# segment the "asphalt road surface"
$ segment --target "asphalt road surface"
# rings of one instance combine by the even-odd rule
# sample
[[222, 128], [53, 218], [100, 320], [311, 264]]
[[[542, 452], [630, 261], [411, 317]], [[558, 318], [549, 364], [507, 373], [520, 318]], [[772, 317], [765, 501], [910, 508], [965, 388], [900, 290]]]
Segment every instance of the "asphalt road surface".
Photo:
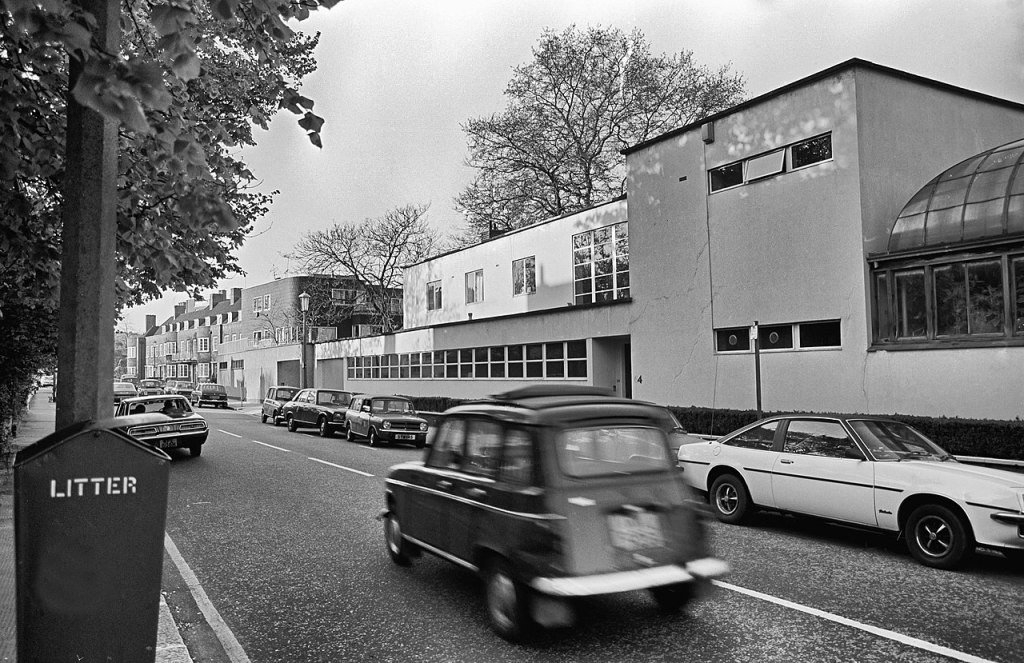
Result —
[[392, 565], [385, 551], [379, 513], [388, 466], [423, 455], [411, 447], [372, 448], [337, 437], [322, 440], [313, 429], [291, 433], [239, 412], [202, 409], [212, 431], [201, 458], [172, 451], [164, 590], [195, 663], [395, 661], [709, 661], [851, 662], [1024, 661], [1024, 571], [996, 554], [980, 554], [961, 572], [945, 572], [919, 566], [899, 543], [886, 536], [779, 515], [761, 514], [744, 528], [709, 522], [713, 552], [731, 563], [734, 571], [680, 617], [661, 616], [645, 591], [591, 599], [581, 605], [576, 627], [545, 633], [529, 646], [514, 646], [496, 637], [487, 625], [480, 582], [472, 573], [426, 554], [409, 569]]

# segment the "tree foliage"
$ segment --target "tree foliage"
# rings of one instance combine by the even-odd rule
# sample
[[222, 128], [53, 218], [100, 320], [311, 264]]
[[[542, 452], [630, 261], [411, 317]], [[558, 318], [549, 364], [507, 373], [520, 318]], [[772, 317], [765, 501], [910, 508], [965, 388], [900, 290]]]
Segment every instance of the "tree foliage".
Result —
[[311, 231], [302, 237], [289, 256], [299, 262], [305, 271], [311, 273], [354, 277], [365, 296], [365, 302], [373, 311], [374, 324], [379, 324], [385, 333], [394, 331], [397, 321], [391, 306], [391, 300], [402, 286], [403, 267], [430, 257], [437, 249], [441, 240], [426, 220], [427, 205], [408, 204], [388, 211], [382, 217], [367, 219], [360, 224], [336, 224], [326, 229]]
[[516, 67], [504, 93], [508, 101], [506, 109], [490, 116], [472, 119], [461, 126], [468, 137], [469, 154], [466, 163], [478, 171], [474, 179], [456, 201], [476, 237], [492, 229], [507, 231], [551, 217], [579, 211], [624, 193], [625, 162], [620, 150], [733, 105], [744, 95], [744, 79], [725, 65], [714, 71], [695, 62], [690, 50], [671, 55], [652, 55], [643, 34], [636, 29], [628, 35], [616, 28], [591, 27], [581, 31], [573, 26], [559, 33], [547, 29], [533, 51], [533, 62]]
[[[239, 147], [254, 144], [253, 126], [264, 128], [279, 108], [293, 111], [313, 144], [319, 146], [322, 119], [312, 113], [313, 102], [297, 92], [302, 78], [316, 68], [312, 53], [319, 37], [293, 33], [285, 21], [305, 18], [311, 10], [336, 4], [340, 0], [256, 0], [165, 0], [121, 3], [121, 47], [117, 53], [103, 52], [92, 39], [96, 18], [69, 0], [0, 0], [0, 233], [0, 334], [19, 360], [32, 363], [54, 355], [59, 286], [62, 199], [69, 61], [79, 61], [83, 69], [71, 93], [77, 101], [118, 123], [117, 234], [117, 300], [119, 309], [158, 297], [166, 290], [199, 292], [240, 271], [233, 253], [271, 201], [271, 195], [255, 192], [256, 177], [237, 156]], [[0, 383], [35, 371], [1, 364]], [[24, 333], [41, 355], [12, 344]], [[38, 323], [23, 333], [20, 309]]]

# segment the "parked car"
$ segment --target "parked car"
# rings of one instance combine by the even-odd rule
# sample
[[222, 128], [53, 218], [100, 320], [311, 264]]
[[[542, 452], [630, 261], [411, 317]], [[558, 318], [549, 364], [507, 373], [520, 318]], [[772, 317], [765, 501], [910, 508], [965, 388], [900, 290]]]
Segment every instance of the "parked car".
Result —
[[121, 429], [128, 434], [159, 449], [188, 448], [192, 457], [200, 456], [208, 435], [208, 426], [204, 418], [193, 410], [187, 398], [179, 395], [153, 395], [124, 399], [119, 403], [115, 412], [115, 417], [126, 417], [126, 423]]
[[648, 589], [661, 609], [671, 612], [682, 608], [709, 579], [727, 573], [728, 564], [710, 556], [699, 517], [670, 454], [667, 436], [672, 424], [663, 407], [614, 396], [604, 389], [542, 385], [500, 394], [483, 401], [462, 404], [446, 411], [424, 461], [402, 463], [391, 468], [386, 480], [385, 509], [381, 512], [388, 554], [395, 564], [408, 566], [423, 550], [479, 573], [484, 581], [486, 610], [495, 632], [513, 642], [527, 637], [534, 626], [570, 625], [574, 620], [572, 598]]
[[188, 381], [176, 380], [170, 380], [165, 383], [164, 388], [165, 394], [177, 395], [181, 395], [189, 398], [194, 388], [194, 384]]
[[281, 418], [285, 421], [290, 432], [294, 432], [300, 427], [318, 427], [321, 437], [329, 437], [344, 426], [346, 410], [354, 394], [352, 392], [333, 389], [313, 389], [300, 390], [294, 398], [283, 405], [281, 409]]
[[228, 408], [228, 398], [225, 386], [211, 383], [204, 383], [196, 386], [190, 393], [190, 399], [193, 405], [197, 407], [204, 405], [204, 404], [222, 408]]
[[367, 439], [370, 446], [377, 446], [382, 443], [400, 442], [414, 445], [418, 448], [425, 447], [429, 422], [417, 415], [410, 399], [399, 396], [367, 395], [360, 395], [353, 398], [345, 416], [346, 439], [353, 441], [357, 436]]
[[269, 417], [272, 421], [276, 427], [283, 420], [282, 411], [284, 404], [291, 400], [299, 391], [299, 388], [285, 385], [276, 385], [268, 388], [266, 396], [262, 403], [261, 412], [261, 422], [266, 423]]
[[724, 523], [740, 523], [757, 507], [801, 514], [901, 534], [912, 556], [923, 565], [945, 569], [956, 568], [978, 547], [993, 548], [1024, 564], [1024, 474], [964, 464], [910, 426], [890, 419], [864, 416], [848, 417], [793, 414], [766, 418], [714, 441], [680, 446], [677, 458], [687, 483], [708, 495], [713, 513]]
[[164, 386], [162, 381], [154, 379], [142, 379], [138, 386], [138, 395], [159, 395], [164, 393]]
[[129, 382], [117, 381], [113, 383], [113, 399], [115, 405], [119, 403], [124, 399], [134, 397], [138, 395], [138, 391], [134, 383]]

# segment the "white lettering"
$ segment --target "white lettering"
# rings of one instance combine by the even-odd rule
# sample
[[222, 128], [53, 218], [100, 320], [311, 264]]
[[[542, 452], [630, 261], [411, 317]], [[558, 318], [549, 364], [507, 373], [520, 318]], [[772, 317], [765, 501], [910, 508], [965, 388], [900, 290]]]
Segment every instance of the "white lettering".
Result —
[[72, 481], [78, 486], [78, 496], [84, 496], [84, 485], [88, 482], [88, 478], [76, 478]]
[[[133, 476], [124, 476], [120, 477], [86, 477], [71, 478], [61, 482], [59, 487], [57, 479], [50, 479], [50, 498], [58, 498], [83, 497], [90, 495], [96, 496], [111, 495], [125, 495], [137, 493], [137, 478]], [[92, 492], [86, 487], [92, 483]]]
[[94, 485], [94, 495], [101, 495], [100, 491], [101, 485], [104, 481], [104, 478], [99, 477], [89, 479]]

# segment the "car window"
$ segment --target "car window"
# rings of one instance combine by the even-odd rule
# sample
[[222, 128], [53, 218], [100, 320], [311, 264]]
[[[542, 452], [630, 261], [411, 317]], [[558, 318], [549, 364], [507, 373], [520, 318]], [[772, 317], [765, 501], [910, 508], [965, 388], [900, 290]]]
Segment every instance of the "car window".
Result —
[[747, 430], [724, 442], [725, 445], [752, 449], [769, 450], [773, 449], [775, 432], [778, 426], [779, 421], [775, 421]]
[[629, 474], [664, 470], [671, 467], [665, 435], [660, 429], [634, 426], [611, 426], [570, 429], [562, 431], [557, 437], [556, 449], [563, 472], [571, 477], [584, 477], [614, 474]]
[[317, 394], [317, 403], [322, 405], [339, 406], [346, 406], [351, 398], [351, 396], [344, 392], [338, 392], [322, 391]]
[[462, 419], [452, 418], [444, 421], [439, 429], [425, 463], [429, 467], [456, 469], [460, 466], [466, 430], [466, 421]]
[[830, 421], [806, 420], [791, 420], [788, 424], [784, 440], [784, 452], [789, 453], [837, 458], [849, 458], [853, 454], [861, 455], [840, 422]]
[[473, 419], [468, 422], [466, 429], [465, 454], [462, 460], [462, 469], [467, 472], [492, 477], [496, 473], [501, 446], [502, 436], [502, 429], [500, 423], [487, 419]]
[[531, 485], [533, 481], [534, 455], [532, 438], [528, 431], [516, 428], [511, 428], [506, 431], [504, 438], [504, 444], [498, 476], [499, 480], [514, 484]]
[[[290, 400], [295, 396], [296, 391], [291, 389], [278, 389], [276, 392], [276, 399], [285, 401]], [[270, 397], [273, 398], [273, 396]]]
[[371, 403], [371, 412], [383, 414], [388, 413], [411, 413], [413, 409], [411, 402], [400, 399], [374, 399]]
[[884, 460], [895, 460], [908, 457], [931, 456], [947, 458], [950, 454], [913, 428], [900, 422], [869, 420], [855, 420], [850, 422], [851, 426], [871, 452], [875, 459]]

